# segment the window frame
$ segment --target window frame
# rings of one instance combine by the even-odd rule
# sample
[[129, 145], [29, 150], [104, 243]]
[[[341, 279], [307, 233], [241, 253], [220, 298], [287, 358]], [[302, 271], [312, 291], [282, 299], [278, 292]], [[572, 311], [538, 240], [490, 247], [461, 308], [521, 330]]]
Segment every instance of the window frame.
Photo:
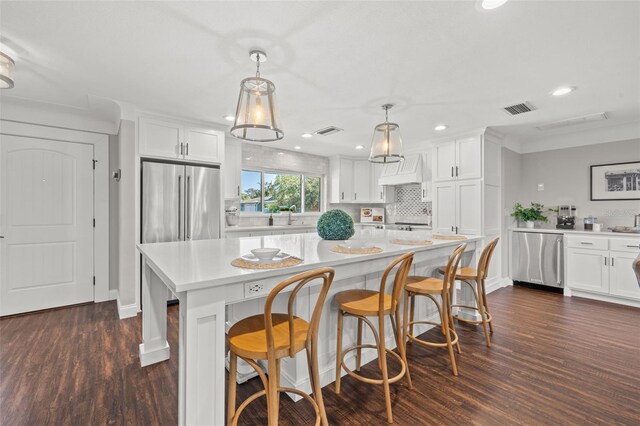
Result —
[[[309, 174], [296, 171], [277, 169], [241, 168], [241, 179], [240, 184], [242, 188], [242, 172], [253, 172], [260, 173], [261, 197], [260, 203], [263, 207], [262, 211], [256, 212], [247, 212], [240, 210], [239, 214], [242, 216], [252, 216], [263, 217], [269, 214], [264, 212], [265, 206], [265, 173], [274, 174], [295, 175], [300, 176], [300, 203], [301, 205], [300, 210], [292, 214], [319, 215], [323, 213], [325, 209], [325, 201], [323, 198], [325, 192], [324, 183], [324, 175], [316, 174]], [[319, 211], [309, 212], [306, 211], [305, 200], [305, 193], [304, 182], [306, 177], [319, 178], [320, 182], [319, 188], [320, 194]], [[241, 200], [239, 204], [243, 204]]]

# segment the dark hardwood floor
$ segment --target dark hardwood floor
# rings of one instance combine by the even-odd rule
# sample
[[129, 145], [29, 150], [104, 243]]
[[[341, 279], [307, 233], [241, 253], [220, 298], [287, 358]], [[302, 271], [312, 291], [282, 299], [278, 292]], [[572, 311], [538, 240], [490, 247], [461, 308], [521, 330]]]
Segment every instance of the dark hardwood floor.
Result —
[[[395, 425], [456, 424], [500, 425], [505, 424], [640, 424], [640, 309], [575, 298], [564, 298], [560, 295], [527, 288], [507, 287], [488, 295], [496, 326], [491, 349], [485, 347], [481, 329], [467, 325], [458, 325], [463, 353], [458, 357], [459, 377], [451, 376], [446, 351], [414, 346], [407, 351], [415, 388], [410, 391], [403, 383], [392, 385]], [[142, 369], [139, 365], [138, 353], [141, 331], [140, 317], [118, 321], [115, 302], [72, 307], [0, 320], [0, 425], [91, 424], [173, 425], [177, 423], [177, 306], [169, 308], [169, 338], [172, 349], [172, 360]], [[346, 377], [341, 395], [335, 395], [332, 384], [323, 391], [330, 423], [346, 425], [385, 425], [383, 388], [364, 384]], [[296, 403], [282, 397], [281, 424], [313, 424], [311, 409], [304, 402]], [[259, 400], [246, 410], [241, 420], [246, 424], [266, 424], [264, 402]], [[240, 398], [258, 389], [259, 383], [255, 379], [239, 387]], [[364, 367], [375, 375], [375, 363]]]

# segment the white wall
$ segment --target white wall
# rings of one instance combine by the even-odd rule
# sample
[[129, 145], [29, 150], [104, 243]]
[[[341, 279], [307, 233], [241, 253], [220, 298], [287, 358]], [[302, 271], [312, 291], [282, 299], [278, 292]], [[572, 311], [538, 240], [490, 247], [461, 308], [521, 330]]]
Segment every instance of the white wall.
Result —
[[[119, 250], [119, 184], [114, 179], [110, 179], [109, 184], [109, 259], [110, 281], [109, 290], [118, 290], [119, 270], [119, 258], [118, 254]], [[109, 170], [114, 171], [118, 169], [120, 164], [119, 153], [119, 137], [116, 135], [109, 135]]]
[[[520, 188], [519, 193], [508, 207], [513, 207], [513, 202], [518, 201], [527, 206], [531, 202], [539, 202], [548, 207], [554, 207], [560, 204], [568, 204], [577, 205], [579, 221], [577, 225], [582, 225], [582, 218], [593, 215], [606, 227], [620, 225], [633, 226], [633, 215], [640, 213], [640, 201], [590, 201], [590, 166], [600, 164], [640, 161], [640, 139], [629, 140], [547, 151], [522, 154], [520, 167], [511, 171], [510, 178], [515, 178], [519, 170], [520, 180]], [[544, 184], [544, 191], [538, 191], [536, 186], [540, 183]]]
[[121, 318], [137, 315], [138, 307], [136, 301], [136, 259], [138, 255], [136, 251], [136, 226], [135, 222], [136, 214], [136, 183], [135, 122], [122, 119], [118, 136], [119, 142], [119, 164], [122, 174], [119, 184], [119, 265], [118, 304], [119, 314]]

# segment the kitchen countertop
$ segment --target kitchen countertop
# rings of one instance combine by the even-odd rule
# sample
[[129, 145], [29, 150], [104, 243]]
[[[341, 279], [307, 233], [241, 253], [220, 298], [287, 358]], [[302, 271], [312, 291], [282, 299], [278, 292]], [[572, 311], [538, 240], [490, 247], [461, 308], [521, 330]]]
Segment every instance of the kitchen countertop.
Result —
[[[280, 276], [284, 273], [291, 275], [317, 267], [345, 265], [397, 256], [410, 252], [423, 252], [445, 247], [454, 247], [464, 242], [474, 242], [482, 239], [482, 236], [468, 236], [465, 241], [434, 240], [432, 245], [424, 246], [410, 246], [393, 244], [389, 241], [395, 238], [415, 238], [417, 231], [393, 231], [372, 229], [357, 231], [353, 239], [364, 239], [381, 248], [384, 252], [372, 254], [340, 254], [329, 250], [340, 241], [324, 241], [317, 234], [305, 233], [238, 238], [139, 244], [138, 248], [154, 271], [160, 275], [165, 283], [171, 283], [174, 290], [178, 292], [242, 282]], [[284, 269], [245, 269], [232, 266], [231, 261], [259, 247], [277, 247], [287, 253], [305, 259], [302, 264]]]
[[292, 229], [290, 230], [303, 229], [312, 229], [316, 228], [316, 225], [308, 224], [295, 224], [291, 225], [275, 225], [271, 226], [267, 225], [240, 226], [226, 226], [225, 229], [226, 232], [237, 232], [258, 231], [279, 230]]
[[619, 237], [636, 237], [640, 238], [640, 234], [636, 233], [625, 233], [608, 231], [603, 231], [597, 232], [581, 229], [572, 229], [574, 230], [567, 229], [545, 228], [531, 228], [517, 227], [508, 228], [510, 231], [521, 232], [549, 233], [560, 234], [568, 234], [566, 235], [576, 234], [583, 235], [588, 234], [596, 236]]

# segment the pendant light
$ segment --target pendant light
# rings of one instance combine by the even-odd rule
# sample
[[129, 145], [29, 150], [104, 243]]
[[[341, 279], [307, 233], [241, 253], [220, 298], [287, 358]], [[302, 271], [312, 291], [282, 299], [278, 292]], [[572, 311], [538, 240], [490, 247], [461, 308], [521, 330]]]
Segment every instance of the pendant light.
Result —
[[262, 51], [254, 50], [249, 53], [251, 58], [257, 64], [256, 76], [247, 78], [241, 81], [239, 97], [233, 126], [230, 131], [231, 135], [240, 139], [256, 142], [270, 142], [279, 140], [284, 137], [284, 133], [278, 126], [278, 118], [275, 95], [275, 85], [270, 81], [260, 77], [260, 63], [267, 61], [267, 55]]
[[15, 63], [12, 58], [0, 51], [0, 89], [10, 89], [14, 87], [13, 73], [15, 65]]
[[398, 124], [388, 122], [388, 110], [394, 106], [391, 104], [386, 104], [381, 107], [385, 110], [385, 122], [377, 125], [374, 130], [369, 161], [375, 163], [393, 163], [401, 161], [404, 157], [402, 155], [402, 142]]

